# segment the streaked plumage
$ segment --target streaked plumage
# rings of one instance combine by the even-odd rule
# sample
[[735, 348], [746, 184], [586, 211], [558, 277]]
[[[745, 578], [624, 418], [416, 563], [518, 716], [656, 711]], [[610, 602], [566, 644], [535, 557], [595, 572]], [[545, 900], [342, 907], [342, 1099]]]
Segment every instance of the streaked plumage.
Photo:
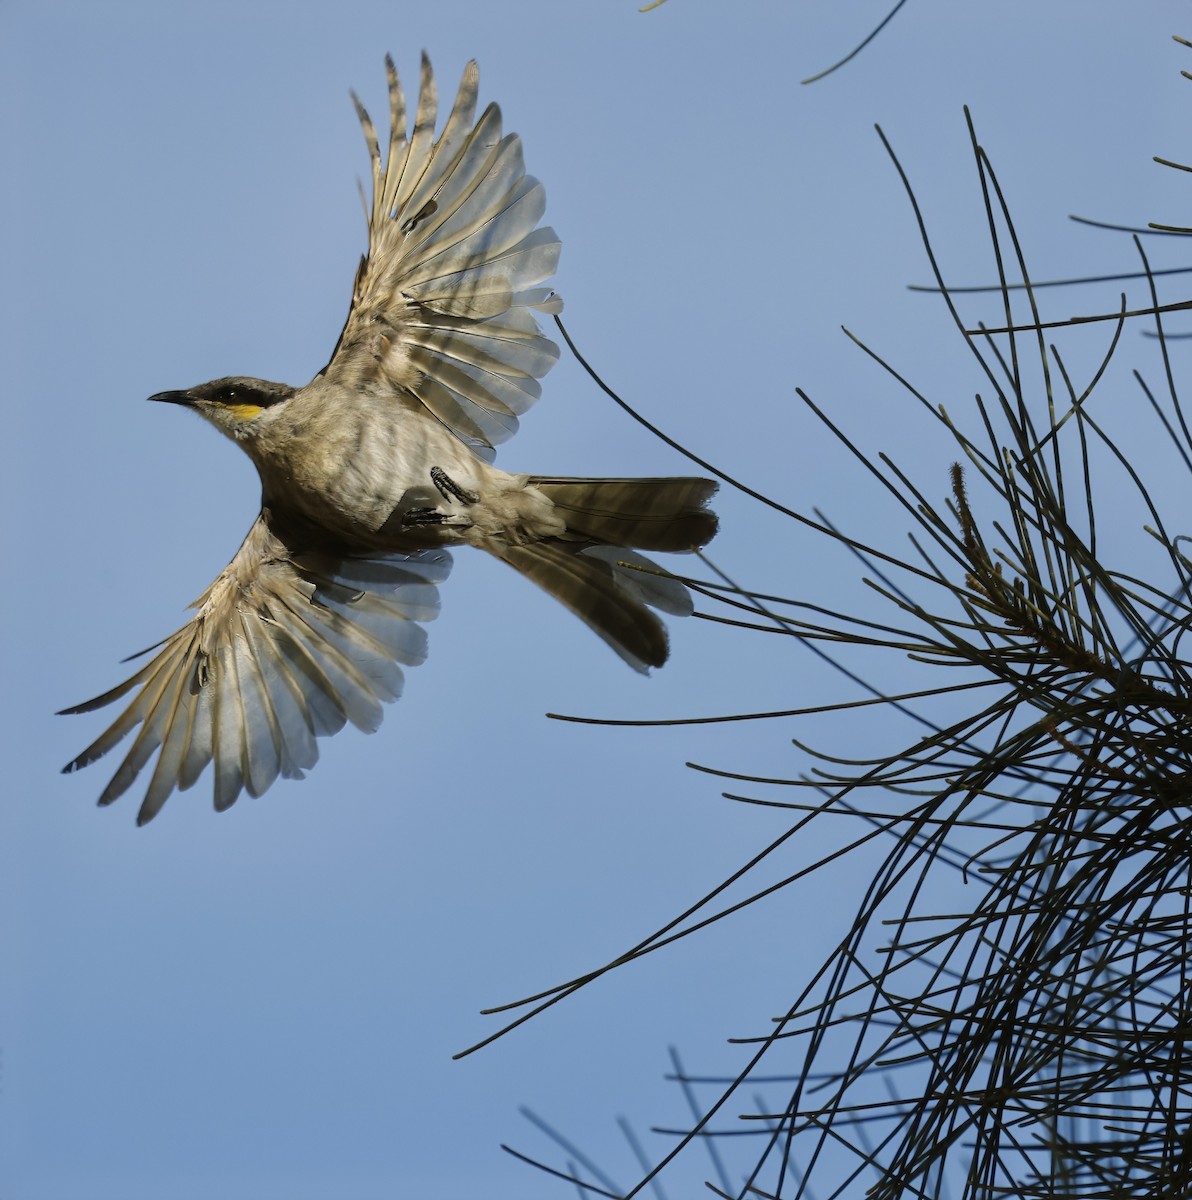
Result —
[[687, 590], [633, 550], [682, 551], [706, 544], [716, 530], [706, 505], [716, 486], [703, 479], [580, 479], [511, 475], [491, 466], [495, 446], [513, 434], [559, 352], [539, 329], [532, 311], [559, 311], [560, 301], [543, 283], [555, 271], [560, 245], [552, 229], [538, 227], [545, 205], [542, 185], [525, 173], [519, 138], [502, 134], [500, 111], [492, 104], [475, 120], [478, 71], [470, 62], [445, 127], [436, 140], [437, 102], [433, 74], [424, 55], [419, 99], [409, 138], [403, 89], [388, 58], [391, 136], [383, 158], [370, 118], [356, 100], [373, 165], [368, 249], [357, 272], [350, 312], [330, 362], [305, 388], [234, 376], [151, 398], [191, 407], [244, 448], [262, 477], [262, 510], [230, 564], [196, 603], [192, 621], [150, 651], [147, 663], [119, 687], [66, 712], [88, 712], [122, 699], [128, 703], [114, 723], [64, 770], [86, 767], [131, 734], [131, 747], [99, 801], [111, 804], [158, 753], [137, 822], [150, 821], [174, 789], [186, 789], [214, 761], [214, 806], [225, 810], [243, 790], [258, 797], [280, 776], [298, 779], [317, 759], [316, 739], [351, 723], [371, 733], [381, 723], [381, 704], [401, 694], [403, 666], [418, 665], [426, 655], [425, 623], [438, 613], [437, 586], [450, 571], [449, 546], [476, 545], [509, 563], [567, 605], [638, 671], [666, 661], [666, 630], [647, 605], [680, 616], [692, 608]]

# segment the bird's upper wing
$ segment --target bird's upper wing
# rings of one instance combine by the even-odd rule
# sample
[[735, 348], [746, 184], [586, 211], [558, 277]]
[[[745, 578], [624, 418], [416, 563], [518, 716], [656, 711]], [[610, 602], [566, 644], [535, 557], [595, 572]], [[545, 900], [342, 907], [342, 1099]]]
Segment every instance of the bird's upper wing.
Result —
[[488, 462], [496, 445], [516, 432], [517, 418], [541, 393], [537, 381], [557, 361], [558, 347], [540, 332], [531, 310], [558, 312], [562, 302], [542, 284], [555, 270], [561, 245], [552, 228], [537, 228], [546, 207], [543, 186], [525, 173], [520, 138], [502, 134], [500, 110], [493, 103], [475, 120], [478, 68], [469, 62], [449, 118], [436, 140], [437, 92], [429, 61], [423, 54], [420, 96], [408, 138], [405, 98], [392, 60], [387, 57], [390, 105], [390, 140], [384, 160], [371, 119], [354, 96], [372, 161], [372, 201], [369, 216], [369, 249], [357, 272], [351, 309], [332, 358], [321, 374], [353, 388], [378, 382], [393, 389], [396, 400], [424, 407]]
[[213, 760], [215, 808], [226, 809], [243, 789], [258, 797], [280, 775], [299, 778], [318, 758], [315, 738], [337, 732], [348, 721], [370, 733], [381, 724], [381, 702], [396, 699], [403, 685], [401, 665], [416, 665], [425, 658], [426, 634], [419, 623], [438, 614], [437, 587], [450, 570], [450, 556], [442, 549], [376, 559], [346, 559], [293, 551], [260, 515], [228, 567], [196, 603], [192, 621], [157, 646], [150, 661], [117, 688], [65, 712], [85, 713], [131, 695], [132, 699], [112, 725], [63, 770], [73, 772], [101, 757], [135, 729], [133, 744], [98, 802], [104, 806], [123, 794], [156, 751], [160, 751], [138, 818], [139, 825], [154, 817], [173, 790], [191, 787]]

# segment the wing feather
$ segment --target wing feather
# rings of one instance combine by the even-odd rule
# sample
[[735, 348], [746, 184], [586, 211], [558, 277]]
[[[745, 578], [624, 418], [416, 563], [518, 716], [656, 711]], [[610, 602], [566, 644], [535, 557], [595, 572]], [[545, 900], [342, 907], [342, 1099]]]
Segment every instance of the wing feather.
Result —
[[63, 710], [63, 714], [79, 714], [93, 711], [124, 696], [136, 686], [142, 689], [117, 720], [67, 766], [66, 771], [72, 772], [90, 764], [107, 753], [135, 728], [145, 717], [154, 693], [154, 685], [159, 676], [166, 673], [177, 657], [175, 640], [171, 639], [167, 648], [144, 668], [122, 684], [99, 697], [80, 705]]
[[337, 692], [335, 683], [320, 659], [311, 653], [309, 646], [311, 639], [309, 630], [302, 626], [297, 616], [287, 610], [275, 614], [275, 636], [270, 639], [278, 661], [283, 661], [301, 696], [305, 716], [312, 734], [316, 737], [332, 736], [344, 727], [348, 720], [346, 709]]
[[184, 699], [191, 680], [185, 671], [178, 671], [173, 715], [169, 723], [141, 808], [142, 812], [148, 814], [147, 819], [156, 814], [174, 789], [178, 784], [195, 729], [197, 707]]
[[244, 791], [255, 797], [264, 793], [278, 777], [299, 778], [318, 760], [316, 738], [335, 733], [349, 721], [369, 733], [380, 725], [383, 704], [401, 695], [403, 666], [418, 665], [426, 656], [426, 635], [420, 623], [433, 619], [438, 610], [437, 585], [449, 574], [450, 556], [442, 549], [378, 559], [346, 559], [296, 552], [268, 526], [264, 513], [256, 522], [230, 564], [199, 601], [192, 621], [161, 644], [153, 658], [121, 685], [67, 712], [82, 713], [130, 697], [108, 729], [63, 769], [70, 773], [98, 759], [135, 730], [133, 742], [99, 799], [106, 806], [123, 794], [157, 753], [137, 822], [152, 820], [174, 790], [186, 790], [212, 763], [214, 805], [222, 812]]
[[214, 806], [217, 812], [226, 811], [234, 803], [243, 787], [243, 714], [237, 703], [237, 684], [228, 637], [226, 631], [215, 649], [216, 664], [209, 684], [214, 690], [214, 719], [213, 723], [214, 743]]
[[[537, 181], [526, 175], [520, 140], [514, 135], [507, 135], [492, 148], [481, 147], [487, 154], [477, 164], [475, 177], [462, 180], [454, 191], [448, 192], [445, 184], [434, 198], [433, 214], [425, 204], [420, 220], [408, 221], [399, 231], [404, 237], [402, 269], [404, 277], [413, 281], [424, 264], [446, 255], [460, 253], [458, 248], [474, 235], [497, 223], [494, 230], [505, 234], [508, 246], [514, 244], [517, 237], [508, 240], [513, 221], [504, 229], [498, 219], [524, 192], [538, 189], [537, 206], [533, 202], [522, 211], [531, 213], [536, 206], [540, 212], [527, 228], [522, 228], [522, 236], [535, 226], [545, 211], [545, 195]], [[398, 231], [386, 230], [391, 237]]]
[[[389, 94], [391, 142], [385, 168], [384, 185], [380, 180], [380, 156], [378, 147], [376, 154], [372, 154], [372, 147], [376, 145], [375, 133], [370, 144], [370, 156], [374, 164], [374, 221], [381, 219], [378, 207], [384, 204], [387, 197], [396, 196], [396, 188], [406, 161], [407, 146], [405, 140], [406, 104], [401, 82], [391, 57], [387, 54], [385, 60]], [[395, 137], [392, 131], [400, 131]]]
[[[390, 243], [405, 242], [401, 250], [415, 259], [439, 239], [440, 232], [462, 209], [466, 214], [478, 206], [474, 197], [481, 188], [496, 189], [503, 181], [507, 188], [524, 169], [520, 140], [516, 135], [503, 136], [501, 112], [497, 105], [489, 104], [451, 163], [445, 162], [441, 173], [418, 199], [419, 203], [403, 212], [399, 221], [396, 210], [382, 208], [383, 222], [376, 227], [375, 240], [378, 249]], [[370, 228], [370, 246], [374, 235]]]
[[556, 270], [561, 243], [552, 229], [539, 226], [545, 210], [545, 190], [525, 169], [520, 138], [503, 134], [500, 109], [491, 103], [476, 120], [478, 68], [469, 62], [443, 131], [434, 138], [439, 105], [433, 70], [423, 55], [419, 99], [407, 137], [407, 105], [393, 61], [387, 58], [390, 128], [385, 155], [367, 111], [355, 100], [370, 158], [372, 182], [368, 252], [357, 274], [351, 309], [332, 358], [321, 374], [350, 388], [364, 381], [388, 383], [396, 402], [422, 406], [486, 460], [517, 428], [517, 419], [541, 394], [537, 381], [558, 359], [558, 347], [539, 330], [532, 311], [559, 311], [562, 302], [544, 283]]
[[528, 340], [501, 336], [491, 329], [450, 329], [419, 327], [410, 331], [410, 345], [435, 354], [443, 360], [482, 369], [494, 375], [504, 374], [509, 383], [528, 392], [532, 389], [535, 399], [540, 390], [537, 379], [553, 365], [558, 355]]
[[[508, 194], [499, 194], [494, 207], [486, 207], [477, 214], [462, 212], [436, 230], [435, 241], [425, 244], [423, 253], [412, 252], [405, 278], [412, 288], [424, 280], [455, 271], [482, 268], [497, 256], [517, 246], [534, 232], [545, 211], [545, 189], [534, 177], [523, 175]], [[553, 271], [553, 265], [532, 282], [537, 282]], [[553, 230], [540, 231], [554, 238]], [[559, 243], [555, 240], [556, 260]]]
[[137, 698], [123, 714], [140, 722], [140, 729], [130, 749], [99, 799], [100, 806], [107, 806], [124, 793], [160, 744], [173, 708], [172, 699], [176, 694], [171, 669], [177, 666], [177, 656], [171, 653], [165, 656], [160, 669], [147, 680]]
[[[205, 662], [201, 680], [197, 663], [189, 666], [188, 693], [191, 697], [188, 716], [191, 725], [187, 746], [177, 778], [178, 790], [186, 790], [196, 783], [213, 756], [214, 690], [207, 679]], [[150, 813], [145, 812], [144, 820], [150, 819]], [[138, 819], [144, 823], [140, 813]]]
[[281, 768], [281, 740], [270, 696], [264, 689], [253, 657], [245, 626], [260, 619], [241, 613], [231, 655], [235, 669], [235, 689], [244, 741], [243, 767], [246, 790], [255, 798], [263, 794], [277, 778]]
[[[428, 216], [443, 210], [446, 199], [441, 187], [448, 175], [457, 171], [460, 156], [472, 143], [478, 93], [479, 73], [476, 63], [472, 60], [466, 66], [452, 111], [437, 144], [434, 154], [427, 158], [426, 165], [417, 188], [413, 189], [402, 206], [415, 218], [424, 213]], [[500, 141], [498, 112], [496, 141]], [[434, 203], [432, 212], [425, 212], [433, 199]], [[387, 69], [392, 69], [392, 59], [387, 58]], [[403, 116], [398, 126], [405, 125]], [[424, 65], [429, 68], [424, 54]], [[388, 215], [393, 215], [394, 204]], [[479, 143], [483, 146], [484, 134]]]
[[262, 636], [249, 622], [246, 629], [248, 648], [263, 691], [269, 698], [280, 745], [280, 771], [284, 778], [299, 779], [317, 761], [318, 753], [315, 743], [315, 725], [301, 690], [291, 671], [284, 655], [279, 652], [278, 638]]

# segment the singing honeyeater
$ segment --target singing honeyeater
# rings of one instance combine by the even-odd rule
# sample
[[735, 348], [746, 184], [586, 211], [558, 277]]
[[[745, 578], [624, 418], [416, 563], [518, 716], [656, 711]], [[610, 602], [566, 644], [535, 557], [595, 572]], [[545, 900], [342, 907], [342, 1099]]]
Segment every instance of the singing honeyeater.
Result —
[[559, 351], [539, 330], [531, 310], [558, 312], [560, 300], [541, 284], [553, 274], [561, 247], [553, 229], [537, 227], [544, 211], [544, 188], [525, 172], [519, 137], [502, 134], [500, 110], [492, 103], [475, 119], [478, 67], [467, 65], [452, 111], [437, 138], [436, 81], [424, 55], [419, 100], [408, 137], [404, 92], [389, 58], [390, 141], [384, 160], [371, 120], [353, 95], [373, 165], [367, 251], [358, 268], [349, 315], [329, 363], [303, 388], [236, 376], [150, 397], [193, 409], [241, 447], [259, 470], [261, 510], [232, 561], [195, 603], [192, 620], [150, 651], [151, 659], [124, 684], [67, 712], [80, 714], [131, 696], [117, 720], [64, 770], [86, 767], [132, 733], [132, 746], [99, 801], [106, 805], [123, 793], [158, 752], [137, 823], [151, 820], [174, 789], [186, 789], [214, 762], [214, 807], [226, 810], [243, 790], [257, 797], [280, 775], [298, 779], [317, 759], [316, 739], [352, 723], [369, 732], [381, 723], [381, 703], [399, 696], [403, 667], [425, 658], [424, 622], [434, 617], [452, 546], [477, 546], [511, 565], [565, 604], [638, 671], [667, 658], [666, 629], [648, 605], [679, 616], [691, 610], [689, 593], [633, 550], [685, 551], [703, 546], [716, 532], [716, 517], [705, 507], [716, 486], [703, 478], [588, 479], [504, 473], [491, 465], [494, 446], [512, 435]]

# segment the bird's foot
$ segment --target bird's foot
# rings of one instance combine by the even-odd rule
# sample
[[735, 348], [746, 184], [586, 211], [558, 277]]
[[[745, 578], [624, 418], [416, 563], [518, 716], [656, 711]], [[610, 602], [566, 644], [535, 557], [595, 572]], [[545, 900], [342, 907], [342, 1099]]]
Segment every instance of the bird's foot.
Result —
[[441, 467], [431, 467], [430, 476], [433, 484], [445, 500], [453, 498], [461, 503], [469, 505], [477, 503], [479, 499], [478, 495], [463, 488], [450, 478]]
[[406, 528], [433, 525], [439, 525], [448, 524], [451, 515], [432, 508], [421, 508], [407, 511], [401, 514], [401, 525]]

